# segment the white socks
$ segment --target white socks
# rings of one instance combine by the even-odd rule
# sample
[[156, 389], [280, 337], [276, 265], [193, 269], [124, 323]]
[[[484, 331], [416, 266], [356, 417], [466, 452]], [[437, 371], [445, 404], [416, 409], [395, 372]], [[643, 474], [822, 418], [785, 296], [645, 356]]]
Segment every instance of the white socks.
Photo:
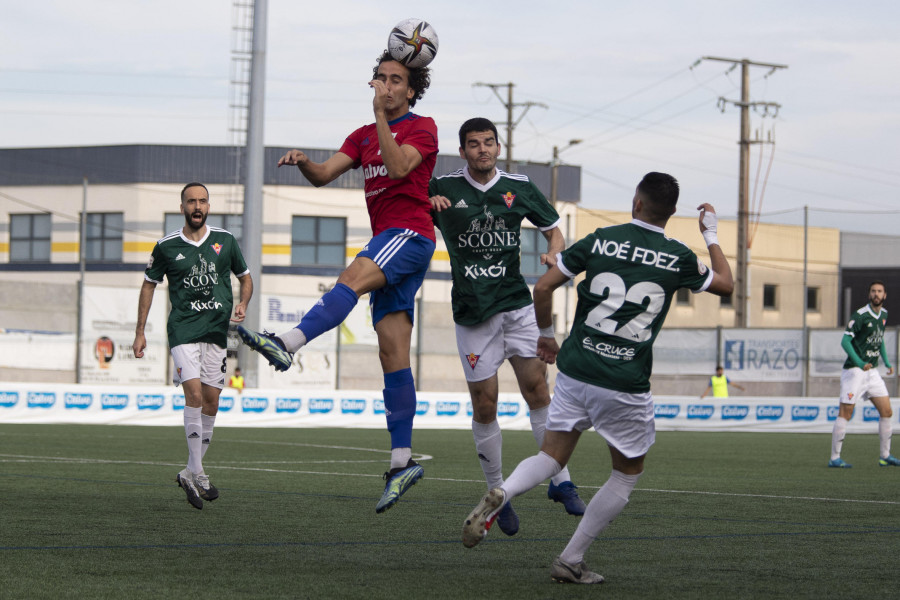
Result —
[[879, 425], [880, 451], [880, 458], [886, 458], [890, 455], [892, 431], [892, 417], [887, 418], [879, 418]]
[[201, 441], [202, 450], [201, 451], [201, 459], [204, 457], [208, 449], [213, 435], [213, 431], [216, 418], [216, 415], [207, 415], [201, 413], [202, 432]]
[[193, 474], [203, 474], [202, 459], [202, 435], [203, 431], [200, 407], [191, 407], [185, 406], [183, 415], [185, 432], [189, 455], [187, 467]]
[[840, 458], [842, 446], [844, 440], [848, 422], [845, 418], [838, 416], [835, 421], [832, 434], [832, 440], [831, 461]]
[[578, 564], [583, 561], [584, 553], [594, 540], [621, 512], [627, 504], [630, 495], [640, 475], [627, 475], [614, 469], [608, 480], [593, 497], [587, 507], [586, 511], [570, 541], [560, 556], [560, 560], [570, 564]]
[[561, 468], [558, 462], [546, 453], [541, 452], [520, 462], [509, 478], [507, 478], [502, 487], [506, 494], [507, 501], [535, 487], [559, 472]]
[[498, 422], [495, 420], [488, 424], [482, 424], [472, 420], [471, 425], [477, 454], [487, 482], [488, 490], [499, 487], [503, 484], [502, 465], [502, 434]]
[[390, 467], [391, 469], [398, 468], [405, 468], [411, 459], [411, 448], [408, 447], [404, 448], [397, 448], [391, 449], [391, 458]]
[[[549, 405], [542, 408], [530, 411], [530, 419], [533, 435], [537, 443], [539, 449], [542, 447], [547, 417], [549, 409]], [[566, 481], [572, 481], [567, 467], [567, 465], [560, 470], [558, 474], [550, 479], [553, 484], [558, 485]]]
[[301, 330], [297, 327], [295, 327], [288, 331], [277, 336], [284, 344], [287, 351], [291, 353], [296, 353], [301, 347], [305, 345], [307, 341], [305, 336]]

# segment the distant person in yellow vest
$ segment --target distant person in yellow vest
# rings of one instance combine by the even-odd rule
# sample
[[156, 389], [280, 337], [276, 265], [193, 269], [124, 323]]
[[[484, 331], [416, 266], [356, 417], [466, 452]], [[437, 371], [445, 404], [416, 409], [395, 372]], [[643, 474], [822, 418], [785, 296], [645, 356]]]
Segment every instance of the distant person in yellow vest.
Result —
[[244, 379], [241, 373], [241, 368], [235, 368], [234, 373], [230, 378], [229, 383], [229, 387], [236, 389], [239, 394], [243, 392], [244, 386]]
[[742, 391], [746, 390], [742, 386], [729, 380], [724, 374], [724, 368], [719, 364], [716, 368], [716, 374], [710, 378], [710, 383], [706, 389], [700, 397], [702, 400], [711, 390], [714, 398], [728, 398], [728, 386], [731, 385]]

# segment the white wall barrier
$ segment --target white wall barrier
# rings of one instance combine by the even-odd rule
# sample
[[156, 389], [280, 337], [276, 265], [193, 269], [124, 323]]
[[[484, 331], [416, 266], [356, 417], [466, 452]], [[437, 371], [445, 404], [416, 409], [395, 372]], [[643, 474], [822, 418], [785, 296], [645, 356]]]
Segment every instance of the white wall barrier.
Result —
[[[68, 384], [0, 383], [0, 423], [73, 423], [77, 424], [182, 425], [184, 398], [180, 388], [168, 387], [98, 386]], [[776, 398], [742, 397], [720, 400], [700, 400], [694, 397], [656, 396], [655, 403], [657, 430], [664, 431], [830, 432], [838, 412], [837, 398]], [[281, 390], [251, 389], [240, 395], [226, 389], [221, 396], [217, 426], [274, 427], [344, 427], [385, 428], [384, 404], [380, 391], [317, 390], [294, 394]], [[437, 393], [419, 392], [415, 424], [417, 428], [446, 429], [470, 429], [472, 412], [469, 396], [464, 393]], [[498, 420], [502, 428], [530, 430], [527, 406], [518, 394], [501, 394], [498, 406]], [[848, 433], [875, 433], [879, 414], [869, 402], [858, 407], [848, 427]], [[900, 415], [900, 400], [893, 400], [895, 419]]]

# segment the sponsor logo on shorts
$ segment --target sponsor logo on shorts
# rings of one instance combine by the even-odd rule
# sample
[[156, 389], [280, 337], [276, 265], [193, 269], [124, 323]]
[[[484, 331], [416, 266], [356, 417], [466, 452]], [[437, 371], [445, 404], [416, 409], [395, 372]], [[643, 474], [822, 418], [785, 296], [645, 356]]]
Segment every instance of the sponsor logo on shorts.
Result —
[[184, 395], [180, 394], [174, 394], [172, 397], [172, 402], [173, 410], [183, 410], [185, 406], [185, 400]]
[[873, 406], [864, 406], [862, 415], [864, 422], [872, 422], [880, 420], [880, 415], [877, 409]]
[[308, 404], [309, 412], [312, 414], [326, 414], [331, 412], [334, 408], [334, 400], [331, 398], [311, 398]]
[[268, 399], [264, 397], [255, 397], [251, 396], [249, 397], [242, 397], [241, 402], [242, 412], [247, 413], [262, 413], [268, 408]]
[[137, 408], [140, 410], [158, 410], [162, 408], [164, 404], [164, 396], [155, 394], [139, 394], [136, 398]]
[[819, 414], [819, 407], [815, 406], [793, 406], [791, 409], [791, 421], [812, 421], [816, 420]]
[[2, 391], [0, 394], [0, 407], [12, 407], [16, 405], [19, 399], [19, 393], [15, 391]]
[[276, 398], [275, 405], [275, 413], [297, 413], [301, 407], [301, 399], [297, 398]]
[[382, 414], [386, 414], [386, 412], [383, 399], [375, 399], [373, 402], [373, 411], [375, 415]]
[[676, 404], [659, 404], [654, 406], [654, 416], [657, 418], [676, 418], [680, 412], [680, 405]]
[[784, 414], [784, 407], [776, 405], [762, 405], [757, 407], [756, 414], [757, 420], [766, 420], [775, 421], [781, 419]]
[[520, 405], [516, 402], [498, 402], [497, 407], [497, 415], [505, 417], [514, 417], [518, 415], [520, 410]]
[[101, 408], [104, 410], [121, 410], [127, 407], [129, 400], [129, 396], [126, 394], [101, 394]]
[[219, 403], [219, 411], [225, 412], [229, 412], [234, 408], [235, 404], [235, 398], [232, 396], [220, 396]]
[[472, 370], [474, 370], [480, 357], [480, 355], [476, 355], [473, 353], [469, 353], [466, 357], [467, 360]]
[[460, 411], [461, 407], [461, 403], [456, 401], [438, 401], [436, 404], [436, 414], [439, 416], [456, 416]]
[[419, 416], [424, 415], [427, 413], [430, 407], [430, 401], [419, 400], [421, 401], [417, 401], [415, 414]]
[[28, 408], [50, 408], [55, 404], [56, 398], [56, 394], [53, 392], [28, 392], [26, 399]]
[[89, 408], [93, 400], [93, 394], [87, 393], [67, 393], [64, 396], [64, 405], [66, 409], [85, 409]]
[[366, 401], [363, 399], [350, 399], [346, 398], [341, 400], [341, 414], [361, 414], [365, 411], [366, 405]]
[[750, 409], [748, 405], [723, 405], [722, 410], [722, 420], [744, 420], [749, 415]]
[[705, 420], [710, 419], [713, 415], [716, 408], [712, 405], [700, 405], [690, 404], [687, 408], [687, 419], [700, 419]]

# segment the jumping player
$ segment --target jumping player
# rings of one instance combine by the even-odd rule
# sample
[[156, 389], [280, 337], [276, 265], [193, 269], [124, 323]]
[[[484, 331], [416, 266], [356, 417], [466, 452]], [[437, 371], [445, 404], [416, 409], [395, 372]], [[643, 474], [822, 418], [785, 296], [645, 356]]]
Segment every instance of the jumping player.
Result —
[[365, 196], [374, 237], [340, 275], [335, 286], [308, 311], [296, 327], [277, 336], [237, 328], [244, 343], [265, 356], [278, 371], [289, 369], [295, 352], [311, 340], [343, 322], [363, 294], [370, 294], [372, 319], [379, 343], [379, 356], [383, 370], [385, 411], [392, 449], [389, 471], [384, 474], [386, 486], [375, 510], [380, 514], [394, 505], [405, 492], [423, 476], [423, 468], [411, 458], [411, 441], [417, 394], [409, 362], [415, 299], [436, 246], [427, 186], [438, 154], [437, 128], [432, 119], [409, 112], [431, 84], [428, 67], [408, 69], [385, 52], [378, 59], [370, 85], [374, 91], [373, 107], [375, 122], [357, 129], [347, 137], [340, 150], [322, 163], [313, 162], [301, 150], [291, 150], [279, 160], [278, 167], [295, 165], [315, 187], [326, 185], [350, 169], [363, 167], [365, 175]]

